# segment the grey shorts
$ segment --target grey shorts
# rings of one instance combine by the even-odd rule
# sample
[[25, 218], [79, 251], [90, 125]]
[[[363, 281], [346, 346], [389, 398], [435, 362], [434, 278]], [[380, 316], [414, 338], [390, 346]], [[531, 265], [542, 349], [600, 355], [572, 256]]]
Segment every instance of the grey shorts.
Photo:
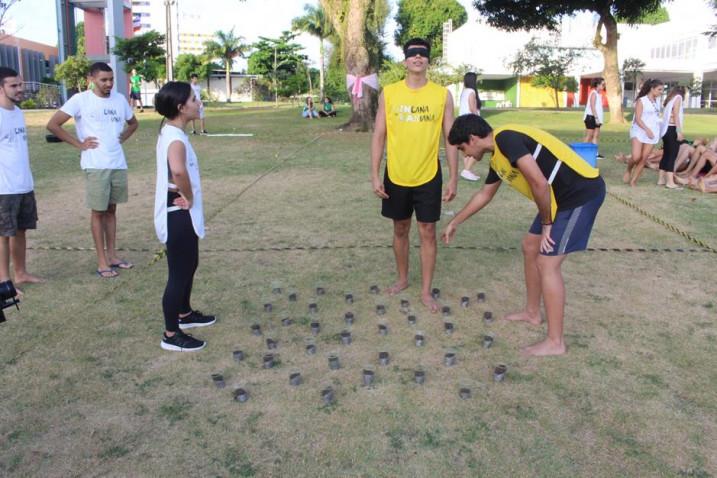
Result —
[[127, 169], [85, 169], [86, 187], [86, 204], [88, 208], [97, 211], [106, 211], [110, 204], [124, 203], [128, 201], [128, 192]]
[[9, 237], [15, 236], [18, 230], [36, 229], [36, 225], [38, 217], [35, 197], [33, 191], [27, 193], [0, 195], [0, 236]]

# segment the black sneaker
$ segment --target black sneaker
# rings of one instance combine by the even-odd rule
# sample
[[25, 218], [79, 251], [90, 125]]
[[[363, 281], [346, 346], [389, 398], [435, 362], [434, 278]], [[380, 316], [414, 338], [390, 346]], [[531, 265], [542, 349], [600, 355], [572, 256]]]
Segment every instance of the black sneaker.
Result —
[[202, 134], [206, 134], [204, 135], [208, 134], [208, 132], [205, 128], [203, 131], [202, 129]]
[[191, 133], [193, 135], [197, 135], [197, 134], [196, 130], [192, 130]]
[[602, 154], [598, 153], [597, 155], [597, 159], [604, 159], [604, 156]]
[[206, 315], [202, 314], [199, 310], [194, 310], [187, 316], [179, 319], [179, 326], [181, 330], [184, 330], [196, 327], [202, 327], [214, 324], [216, 320], [215, 316], [211, 315]]
[[163, 338], [161, 342], [161, 349], [172, 351], [187, 352], [198, 351], [205, 347], [206, 343], [180, 331], [177, 331], [171, 338], [163, 334]]

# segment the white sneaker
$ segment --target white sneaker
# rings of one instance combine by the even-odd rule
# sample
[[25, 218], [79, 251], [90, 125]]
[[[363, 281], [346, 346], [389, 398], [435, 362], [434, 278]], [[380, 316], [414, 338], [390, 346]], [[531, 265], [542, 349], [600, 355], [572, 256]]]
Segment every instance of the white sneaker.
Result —
[[469, 181], [478, 181], [480, 178], [480, 176], [476, 175], [469, 170], [464, 169], [461, 173], [460, 176], [464, 179], [468, 180]]

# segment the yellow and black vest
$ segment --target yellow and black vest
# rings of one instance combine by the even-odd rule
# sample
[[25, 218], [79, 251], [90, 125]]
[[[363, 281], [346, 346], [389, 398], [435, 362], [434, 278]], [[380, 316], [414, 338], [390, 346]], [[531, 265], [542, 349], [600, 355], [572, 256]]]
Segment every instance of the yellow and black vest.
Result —
[[[584, 178], [598, 178], [599, 170], [588, 163], [567, 145], [549, 133], [534, 127], [510, 124], [493, 130], [494, 139], [501, 131], [510, 130], [524, 134], [536, 141], [538, 145], [533, 155], [535, 159], [542, 148], [546, 148], [554, 156], [558, 159], [552, 173], [548, 179], [548, 183], [552, 185], [553, 180], [559, 169], [563, 164]], [[496, 145], [490, 161], [490, 166], [501, 179], [529, 199], [534, 201], [531, 189], [528, 182], [518, 168], [512, 166], [509, 160]], [[551, 214], [553, 220], [557, 211], [557, 203], [551, 185]]]

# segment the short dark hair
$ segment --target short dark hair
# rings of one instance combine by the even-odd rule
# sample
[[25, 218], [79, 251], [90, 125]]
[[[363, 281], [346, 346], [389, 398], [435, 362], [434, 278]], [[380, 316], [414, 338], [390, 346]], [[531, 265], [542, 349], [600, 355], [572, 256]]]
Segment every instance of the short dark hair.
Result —
[[596, 88], [605, 80], [601, 77], [596, 77], [598, 78], [593, 78], [591, 82], [591, 86], [594, 88]]
[[198, 78], [198, 74], [196, 73], [191, 73], [190, 78], [190, 79], [197, 78]]
[[422, 38], [412, 38], [405, 43], [403, 46], [404, 57], [407, 54], [409, 46], [421, 46], [426, 48], [430, 58], [431, 47], [429, 42]]
[[179, 115], [179, 107], [187, 103], [191, 96], [192, 90], [190, 85], [186, 82], [170, 81], [163, 86], [155, 95], [154, 101], [155, 109], [158, 113], [167, 119], [171, 120], [175, 118]]
[[95, 62], [90, 66], [89, 73], [90, 76], [95, 76], [98, 72], [102, 71], [103, 72], [113, 72], [112, 68], [106, 63], [104, 62]]
[[17, 71], [11, 68], [7, 67], [0, 67], [0, 86], [3, 86], [6, 78], [15, 77], [19, 76]]
[[458, 117], [453, 124], [449, 133], [448, 140], [449, 143], [454, 146], [469, 142], [471, 135], [477, 136], [481, 138], [484, 138], [493, 131], [492, 127], [479, 115], [471, 114], [466, 114]]

